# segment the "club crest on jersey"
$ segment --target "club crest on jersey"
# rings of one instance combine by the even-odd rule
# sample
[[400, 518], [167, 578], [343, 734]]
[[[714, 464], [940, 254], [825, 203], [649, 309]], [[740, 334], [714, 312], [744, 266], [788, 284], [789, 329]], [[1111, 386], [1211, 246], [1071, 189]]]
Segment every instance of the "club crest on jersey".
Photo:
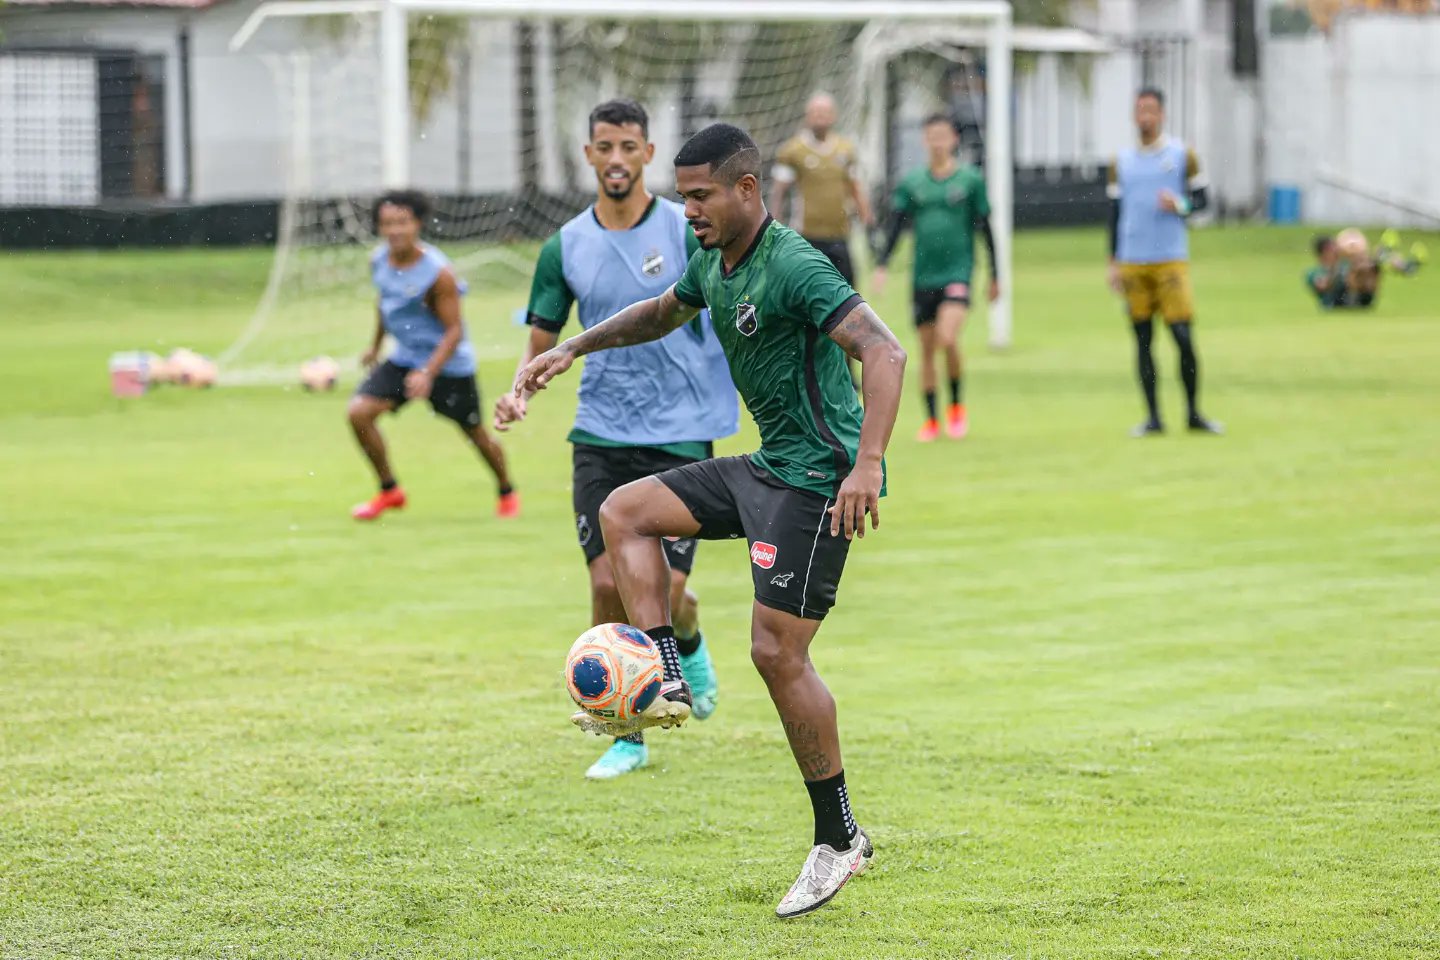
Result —
[[758, 317], [755, 304], [747, 302], [737, 304], [735, 326], [738, 332], [747, 337], [754, 335], [758, 329]]
[[665, 261], [663, 254], [658, 249], [652, 249], [644, 254], [641, 265], [644, 276], [652, 278], [659, 276], [663, 270]]
[[768, 570], [774, 566], [778, 551], [776, 546], [762, 541], [756, 541], [752, 544], [750, 553], [753, 563], [762, 569]]
[[946, 198], [948, 204], [954, 206], [964, 202], [968, 195], [966, 189], [961, 186], [956, 186], [951, 188], [947, 191]]

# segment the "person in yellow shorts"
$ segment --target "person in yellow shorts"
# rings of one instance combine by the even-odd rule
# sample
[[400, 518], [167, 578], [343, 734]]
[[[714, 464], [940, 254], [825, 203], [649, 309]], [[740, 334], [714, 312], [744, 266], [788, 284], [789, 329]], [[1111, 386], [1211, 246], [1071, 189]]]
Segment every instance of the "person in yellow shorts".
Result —
[[1160, 315], [1170, 330], [1179, 354], [1181, 378], [1185, 387], [1189, 430], [1219, 435], [1221, 427], [1203, 416], [1198, 408], [1199, 370], [1192, 329], [1194, 313], [1189, 271], [1187, 217], [1208, 205], [1207, 189], [1195, 154], [1180, 140], [1163, 134], [1164, 109], [1162, 92], [1148, 88], [1138, 93], [1134, 110], [1139, 142], [1119, 154], [1110, 170], [1109, 278], [1112, 288], [1124, 295], [1137, 346], [1137, 371], [1149, 416], [1131, 432], [1138, 438], [1164, 432], [1156, 391], [1156, 372], [1151, 351], [1154, 316]]

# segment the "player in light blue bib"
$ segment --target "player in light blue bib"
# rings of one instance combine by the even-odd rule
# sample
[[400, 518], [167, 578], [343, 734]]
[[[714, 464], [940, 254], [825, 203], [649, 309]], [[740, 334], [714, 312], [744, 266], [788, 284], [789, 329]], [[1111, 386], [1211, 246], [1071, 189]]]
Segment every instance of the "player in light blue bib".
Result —
[[[593, 623], [628, 622], [600, 532], [599, 510], [609, 493], [627, 483], [712, 456], [711, 443], [738, 430], [738, 400], [723, 351], [706, 315], [658, 340], [594, 355], [582, 373], [575, 424], [568, 437], [573, 445], [573, 503], [577, 538], [589, 568]], [[599, 181], [596, 202], [560, 228], [543, 246], [533, 277], [528, 316], [531, 332], [520, 366], [555, 346], [573, 305], [578, 304], [578, 321], [587, 329], [629, 305], [658, 295], [683, 276], [690, 253], [699, 247], [679, 205], [651, 195], [644, 186], [644, 167], [653, 156], [646, 111], [632, 100], [613, 100], [597, 106], [590, 116], [590, 140], [584, 152]], [[682, 538], [665, 543], [671, 574], [671, 605], [683, 670], [694, 691], [694, 715], [702, 720], [714, 710], [718, 690], [711, 660], [700, 632], [696, 599], [686, 586], [698, 545], [696, 538]], [[586, 774], [593, 779], [611, 778], [644, 766], [649, 757], [642, 736], [617, 740]], [[525, 416], [525, 400], [507, 393], [496, 403], [496, 427], [502, 429]]]
[[[427, 399], [436, 414], [453, 421], [491, 467], [499, 487], [498, 516], [514, 517], [520, 509], [500, 444], [487, 433], [480, 412], [474, 351], [462, 322], [460, 302], [467, 289], [443, 253], [419, 239], [429, 208], [428, 199], [415, 191], [394, 191], [380, 198], [375, 213], [377, 230], [387, 242], [371, 255], [371, 277], [378, 293], [377, 322], [371, 345], [361, 360], [371, 371], [348, 404], [349, 422], [380, 483], [380, 491], [371, 499], [354, 507], [351, 514], [358, 520], [374, 520], [388, 510], [404, 508], [407, 499], [391, 468], [386, 445], [377, 425], [378, 418], [414, 399]], [[379, 364], [380, 348], [387, 334], [396, 343], [393, 352]]]
[[1109, 224], [1110, 251], [1109, 278], [1111, 286], [1124, 296], [1137, 347], [1137, 374], [1147, 406], [1147, 419], [1132, 430], [1132, 436], [1145, 437], [1164, 432], [1156, 390], [1157, 375], [1151, 351], [1154, 315], [1160, 314], [1171, 332], [1179, 354], [1181, 378], [1185, 387], [1188, 430], [1213, 434], [1224, 432], [1219, 425], [1203, 416], [1198, 407], [1199, 367], [1193, 332], [1194, 313], [1189, 271], [1187, 218], [1207, 205], [1207, 185], [1196, 156], [1181, 140], [1164, 135], [1164, 99], [1161, 91], [1148, 87], [1137, 94], [1134, 113], [1138, 143], [1120, 152], [1111, 168], [1109, 178], [1110, 213]]

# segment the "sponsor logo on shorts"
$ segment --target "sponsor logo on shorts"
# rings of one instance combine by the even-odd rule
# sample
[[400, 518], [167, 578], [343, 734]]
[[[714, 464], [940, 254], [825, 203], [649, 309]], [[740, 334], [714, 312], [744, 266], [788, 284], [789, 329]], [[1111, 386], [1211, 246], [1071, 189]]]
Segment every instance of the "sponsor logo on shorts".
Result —
[[735, 327], [741, 334], [748, 337], [754, 335], [758, 329], [758, 319], [755, 304], [747, 302], [743, 302], [737, 305]]
[[642, 261], [642, 271], [645, 276], [652, 278], [659, 276], [663, 270], [665, 259], [662, 253], [656, 249], [652, 249], [644, 254]]
[[752, 544], [750, 553], [753, 563], [762, 569], [768, 570], [774, 566], [778, 550], [776, 546], [761, 541], [757, 541]]
[[588, 545], [593, 535], [593, 528], [586, 514], [578, 514], [576, 521], [576, 526], [579, 543], [583, 547]]
[[946, 298], [968, 298], [969, 294], [969, 287], [967, 283], [955, 282], [947, 285], [944, 289], [943, 293]]
[[770, 583], [783, 588], [788, 588], [790, 582], [794, 575], [793, 571], [773, 577]]

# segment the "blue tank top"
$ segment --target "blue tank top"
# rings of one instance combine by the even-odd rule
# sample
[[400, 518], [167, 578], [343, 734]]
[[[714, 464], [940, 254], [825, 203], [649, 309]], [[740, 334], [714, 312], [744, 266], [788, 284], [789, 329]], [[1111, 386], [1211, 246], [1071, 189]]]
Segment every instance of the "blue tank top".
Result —
[[[442, 270], [451, 265], [449, 259], [432, 245], [421, 244], [421, 258], [408, 267], [400, 268], [390, 263], [388, 247], [381, 246], [371, 256], [372, 279], [379, 296], [379, 308], [385, 330], [397, 343], [389, 358], [391, 362], [406, 368], [423, 367], [444, 335], [444, 326], [425, 301]], [[473, 376], [476, 370], [475, 352], [466, 331], [456, 349], [441, 371], [441, 376]], [[460, 295], [464, 296], [469, 286], [459, 280]]]
[[[738, 431], [738, 400], [726, 358], [706, 313], [694, 321], [653, 342], [588, 354], [581, 378], [575, 428], [603, 439], [626, 444], [659, 445], [690, 441], [712, 441]], [[605, 230], [588, 207], [560, 229], [564, 278], [576, 299], [580, 323], [587, 329], [632, 304], [661, 294], [683, 275], [687, 262], [686, 235], [689, 228], [680, 205], [659, 197], [647, 218], [630, 230]]]
[[1117, 159], [1116, 183], [1120, 192], [1120, 217], [1118, 228], [1116, 260], [1127, 263], [1160, 263], [1188, 260], [1188, 238], [1185, 220], [1178, 215], [1159, 210], [1159, 194], [1165, 189], [1179, 198], [1188, 198], [1187, 149], [1179, 139], [1169, 138], [1154, 148], [1131, 147], [1121, 152]]

